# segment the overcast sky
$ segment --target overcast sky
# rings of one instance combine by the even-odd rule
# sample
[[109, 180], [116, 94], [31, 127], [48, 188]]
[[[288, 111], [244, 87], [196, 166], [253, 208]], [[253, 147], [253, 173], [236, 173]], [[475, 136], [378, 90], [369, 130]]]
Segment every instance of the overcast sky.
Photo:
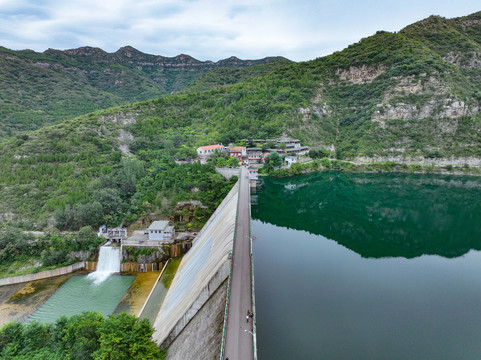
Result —
[[84, 46], [95, 46], [112, 53], [122, 46], [130, 45], [145, 53], [168, 56], [174, 56], [181, 53], [188, 54], [200, 60], [219, 60], [234, 55], [243, 59], [253, 59], [277, 55], [283, 56], [295, 61], [309, 60], [340, 50], [364, 37], [374, 34], [377, 30], [396, 31], [411, 23], [432, 15], [438, 15], [450, 18], [467, 15], [481, 10], [481, 1], [477, 0], [247, 0], [238, 1], [229, 0], [0, 0], [0, 45], [12, 49], [31, 49], [42, 52], [48, 48], [69, 49]]

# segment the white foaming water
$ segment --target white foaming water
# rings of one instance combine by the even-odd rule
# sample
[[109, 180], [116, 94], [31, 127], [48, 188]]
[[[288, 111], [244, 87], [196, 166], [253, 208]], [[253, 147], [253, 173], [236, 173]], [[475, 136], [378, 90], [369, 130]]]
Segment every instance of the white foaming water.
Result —
[[93, 279], [96, 284], [100, 283], [107, 279], [111, 274], [120, 272], [120, 247], [114, 247], [107, 245], [103, 245], [100, 249], [98, 262], [96, 271], [88, 275], [88, 278]]

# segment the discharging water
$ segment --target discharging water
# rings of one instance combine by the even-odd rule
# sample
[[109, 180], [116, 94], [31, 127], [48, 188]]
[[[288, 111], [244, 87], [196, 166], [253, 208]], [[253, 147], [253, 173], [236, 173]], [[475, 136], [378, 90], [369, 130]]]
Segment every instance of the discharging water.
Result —
[[111, 274], [120, 272], [120, 261], [121, 256], [120, 247], [116, 247], [105, 245], [100, 248], [99, 257], [96, 271], [87, 276], [97, 284], [98, 284], [106, 280]]
[[56, 291], [29, 319], [29, 321], [36, 320], [43, 323], [53, 322], [62, 315], [70, 316], [85, 311], [96, 311], [106, 315], [112, 314], [118, 304], [135, 278], [135, 276], [125, 276], [115, 275], [109, 276], [106, 280], [101, 283], [96, 283], [94, 279], [84, 276], [73, 276]]
[[305, 359], [344, 360], [478, 360], [481, 353], [481, 178], [446, 176], [395, 174], [348, 174], [327, 172], [318, 174], [287, 179], [266, 179], [263, 189], [258, 192], [258, 205], [252, 207], [252, 232], [257, 238], [254, 242], [258, 354], [262, 360]]

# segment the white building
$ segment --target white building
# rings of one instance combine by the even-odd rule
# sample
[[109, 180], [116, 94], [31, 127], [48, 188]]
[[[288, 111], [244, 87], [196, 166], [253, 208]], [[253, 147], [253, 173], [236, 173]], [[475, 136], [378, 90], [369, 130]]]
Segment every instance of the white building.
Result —
[[107, 228], [106, 225], [101, 225], [103, 226], [99, 227], [99, 231], [97, 235], [99, 237], [103, 237], [113, 242], [120, 242], [128, 236], [128, 232], [126, 228]]
[[165, 220], [158, 221], [154, 221], [149, 227], [146, 231], [149, 240], [170, 240], [175, 235], [175, 231], [174, 226], [169, 226], [169, 221]]
[[284, 159], [284, 164], [288, 167], [292, 167], [290, 166], [294, 163], [297, 163], [297, 157], [295, 156], [286, 156]]
[[249, 179], [252, 180], [258, 180], [258, 169], [256, 168], [248, 168]]
[[216, 150], [219, 151], [227, 151], [227, 149], [225, 146], [218, 144], [219, 145], [214, 145], [202, 146], [196, 149], [199, 159], [201, 159], [202, 160], [209, 156], [214, 154]]

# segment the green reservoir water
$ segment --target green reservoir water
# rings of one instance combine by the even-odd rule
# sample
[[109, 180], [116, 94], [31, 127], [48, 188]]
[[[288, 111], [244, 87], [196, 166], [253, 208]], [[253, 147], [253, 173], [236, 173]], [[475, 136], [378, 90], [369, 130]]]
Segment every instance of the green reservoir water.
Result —
[[256, 238], [254, 242], [258, 352], [259, 359], [390, 360], [446, 359], [467, 360], [481, 358], [481, 226], [481, 178], [431, 175], [387, 174], [349, 174], [327, 172], [286, 179], [265, 179], [263, 188], [257, 192], [257, 204], [252, 207], [252, 233]]
[[35, 320], [44, 323], [53, 322], [62, 315], [70, 316], [85, 311], [96, 311], [104, 315], [111, 315], [135, 278], [135, 276], [129, 276], [111, 275], [104, 281], [98, 284], [86, 276], [77, 275], [73, 276], [58, 289], [27, 321]]

